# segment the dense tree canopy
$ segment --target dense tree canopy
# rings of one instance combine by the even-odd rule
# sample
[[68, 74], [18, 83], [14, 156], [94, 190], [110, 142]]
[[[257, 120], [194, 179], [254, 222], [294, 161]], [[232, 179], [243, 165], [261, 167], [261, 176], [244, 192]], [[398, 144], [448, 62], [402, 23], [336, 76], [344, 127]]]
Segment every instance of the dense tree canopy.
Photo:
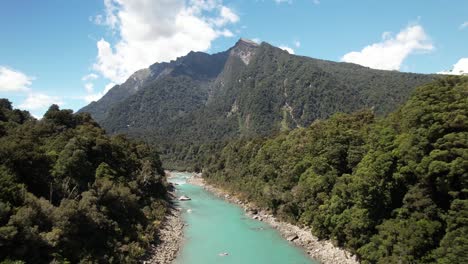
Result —
[[309, 127], [294, 130], [270, 139], [231, 142], [219, 153], [207, 158], [209, 164], [204, 171], [208, 181], [238, 193], [286, 220], [312, 227], [314, 233], [321, 238], [328, 238], [358, 254], [364, 263], [468, 263], [468, 78], [458, 77], [448, 77], [420, 87], [404, 106], [386, 118], [375, 118], [371, 111], [363, 111], [352, 114], [336, 114], [329, 119], [315, 122]]
[[129, 141], [123, 136], [109, 137], [91, 118], [88, 114], [73, 114], [71, 110], [60, 110], [58, 106], [52, 105], [41, 121], [32, 118], [28, 112], [12, 109], [10, 101], [1, 98], [0, 103], [0, 262], [21, 261], [28, 263], [80, 263], [132, 263], [137, 261], [153, 241], [167, 207], [165, 178], [158, 154], [147, 145]]

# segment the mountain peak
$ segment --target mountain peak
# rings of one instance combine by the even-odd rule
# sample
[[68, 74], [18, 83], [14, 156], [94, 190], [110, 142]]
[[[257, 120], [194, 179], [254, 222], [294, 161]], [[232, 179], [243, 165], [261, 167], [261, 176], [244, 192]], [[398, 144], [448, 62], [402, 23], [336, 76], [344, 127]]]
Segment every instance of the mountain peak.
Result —
[[235, 47], [244, 45], [247, 46], [255, 47], [259, 46], [259, 44], [252, 40], [243, 38], [241, 38], [236, 42]]
[[260, 45], [253, 41], [248, 39], [240, 38], [236, 43], [232, 49], [231, 47], [231, 55], [239, 57], [246, 65], [248, 65], [256, 50], [259, 46]]

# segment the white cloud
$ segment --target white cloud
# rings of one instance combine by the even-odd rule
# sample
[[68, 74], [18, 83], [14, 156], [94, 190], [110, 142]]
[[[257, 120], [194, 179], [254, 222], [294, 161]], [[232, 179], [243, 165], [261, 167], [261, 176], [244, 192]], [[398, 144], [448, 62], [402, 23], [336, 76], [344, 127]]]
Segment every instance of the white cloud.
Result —
[[294, 44], [296, 48], [299, 48], [301, 46], [301, 42], [299, 41], [295, 41]]
[[345, 54], [341, 59], [342, 61], [355, 63], [372, 68], [387, 70], [399, 70], [404, 60], [410, 55], [417, 52], [427, 52], [432, 51], [434, 47], [421, 25], [411, 25], [402, 30], [395, 36], [388, 32], [384, 32], [382, 35], [382, 41], [377, 43], [372, 44], [365, 47], [360, 51], [355, 51]]
[[60, 106], [64, 104], [64, 103], [60, 97], [55, 96], [51, 96], [41, 93], [29, 93], [26, 99], [19, 106], [19, 108], [28, 110], [32, 111], [47, 108], [52, 104], [56, 104]]
[[85, 83], [85, 89], [88, 93], [92, 93], [94, 89], [94, 84], [92, 83]]
[[455, 64], [454, 64], [452, 69], [448, 71], [437, 72], [440, 74], [462, 75], [468, 75], [468, 58], [462, 58]]
[[103, 90], [104, 91], [96, 92], [95, 93], [94, 84], [92, 81], [98, 78], [98, 75], [92, 73], [83, 77], [82, 79], [85, 83], [84, 82], [84, 87], [86, 91], [86, 95], [79, 97], [81, 99], [89, 103], [93, 101], [97, 101], [103, 96], [114, 86], [115, 86], [115, 83], [111, 82], [106, 85]]
[[106, 26], [118, 35], [118, 40], [114, 45], [103, 38], [97, 42], [98, 54], [93, 69], [115, 83], [121, 83], [133, 73], [156, 62], [167, 61], [186, 54], [191, 50], [202, 51], [208, 50], [211, 46], [212, 41], [219, 37], [231, 37], [235, 35], [226, 27], [239, 21], [238, 15], [231, 9], [223, 5], [222, 0], [164, 0], [160, 1], [146, 0], [105, 0], [105, 16], [97, 17], [93, 20]]
[[261, 39], [259, 38], [255, 38], [251, 39], [251, 40], [258, 44], [262, 43], [261, 42]]
[[220, 35], [226, 37], [233, 37], [234, 35], [230, 30], [226, 29], [223, 30], [218, 32], [219, 34]]
[[223, 26], [230, 23], [236, 23], [240, 20], [239, 19], [238, 15], [233, 12], [230, 8], [223, 6], [221, 6], [220, 11], [220, 15], [216, 19], [212, 20], [215, 25], [219, 27]]
[[101, 98], [112, 88], [117, 84], [110, 82], [112, 83], [109, 83], [105, 86], [103, 91], [102, 92], [94, 93], [95, 94], [90, 93], [82, 98], [88, 103], [92, 102], [93, 101], [97, 101]]
[[461, 30], [462, 30], [468, 27], [468, 21], [466, 21], [460, 25], [459, 28]]
[[279, 48], [284, 50], [291, 54], [295, 54], [294, 50], [291, 48], [287, 46], [280, 46]]
[[89, 17], [89, 21], [93, 22], [98, 25], [100, 25], [104, 24], [104, 20], [102, 15], [98, 15], [94, 17]]
[[91, 74], [88, 74], [82, 77], [82, 81], [90, 81], [94, 80], [98, 78], [98, 75], [94, 73], [89, 73]]
[[105, 15], [97, 15], [94, 19], [94, 23], [98, 24], [99, 25], [106, 25], [110, 27], [111, 29], [115, 29], [116, 26], [118, 22], [117, 16], [115, 14], [116, 10], [117, 12], [117, 8], [116, 6], [113, 2], [113, 0], [104, 0], [105, 10]]
[[0, 92], [9, 92], [28, 91], [30, 86], [35, 78], [27, 75], [19, 71], [9, 68], [5, 66], [0, 66]]

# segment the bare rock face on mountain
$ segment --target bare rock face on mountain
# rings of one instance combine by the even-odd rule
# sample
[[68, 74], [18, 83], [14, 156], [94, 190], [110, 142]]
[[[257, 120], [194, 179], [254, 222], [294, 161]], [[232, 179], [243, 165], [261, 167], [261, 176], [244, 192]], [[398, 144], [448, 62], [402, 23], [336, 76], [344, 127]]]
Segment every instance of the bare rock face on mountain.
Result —
[[125, 82], [112, 88], [103, 98], [84, 107], [80, 112], [88, 112], [110, 133], [124, 133], [162, 145], [163, 158], [185, 162], [188, 156], [200, 151], [200, 146], [239, 137], [250, 137], [270, 135], [281, 131], [310, 125], [314, 120], [326, 118], [336, 112], [351, 112], [365, 108], [371, 108], [380, 115], [393, 111], [409, 97], [415, 87], [433, 80], [435, 76], [429, 75], [376, 70], [354, 64], [334, 62], [293, 55], [267, 43], [258, 44], [250, 40], [240, 39], [234, 46], [226, 51], [214, 54], [208, 54], [201, 52], [192, 52], [173, 61], [153, 64], [149, 68], [138, 71]]
[[238, 43], [231, 49], [230, 54], [231, 56], [235, 56], [240, 58], [247, 66], [253, 57], [255, 55], [255, 51], [259, 45], [253, 41], [244, 39], [240, 39]]

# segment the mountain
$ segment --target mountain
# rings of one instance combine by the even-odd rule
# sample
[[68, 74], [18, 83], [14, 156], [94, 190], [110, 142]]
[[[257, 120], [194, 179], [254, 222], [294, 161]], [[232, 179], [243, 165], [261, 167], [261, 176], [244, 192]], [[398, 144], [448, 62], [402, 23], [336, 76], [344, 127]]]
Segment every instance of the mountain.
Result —
[[[314, 120], [327, 118], [336, 112], [350, 113], [364, 108], [372, 108], [378, 116], [391, 112], [408, 99], [409, 95], [415, 87], [432, 81], [436, 76], [429, 75], [376, 70], [349, 63], [340, 63], [293, 55], [283, 50], [264, 42], [260, 44], [241, 38], [235, 45], [226, 51], [210, 55], [202, 52], [192, 52], [169, 63], [157, 63], [132, 75], [126, 82], [111, 89], [103, 98], [83, 108], [78, 112], [89, 112], [98, 123], [110, 133], [124, 133], [150, 141], [162, 143], [163, 159], [188, 163], [204, 144], [218, 142], [240, 137], [268, 136], [282, 131], [309, 126]], [[165, 165], [171, 167], [171, 163]]]

